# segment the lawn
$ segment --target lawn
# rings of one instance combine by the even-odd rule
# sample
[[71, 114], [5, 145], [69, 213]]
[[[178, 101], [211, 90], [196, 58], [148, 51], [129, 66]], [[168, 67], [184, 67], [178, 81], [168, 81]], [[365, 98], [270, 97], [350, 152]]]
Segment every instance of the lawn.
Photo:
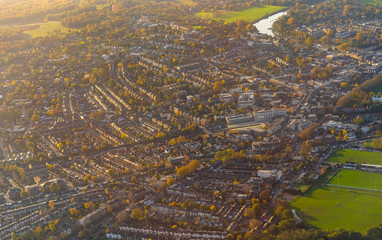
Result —
[[382, 174], [376, 173], [362, 172], [364, 171], [354, 170], [343, 169], [335, 175], [329, 183], [335, 185], [347, 186], [354, 187], [370, 189], [382, 190]]
[[337, 151], [331, 155], [327, 161], [327, 162], [332, 163], [339, 163], [352, 162], [369, 164], [382, 165], [382, 153], [376, 152], [359, 151], [355, 150], [344, 149], [342, 150]]
[[233, 22], [237, 20], [238, 19], [242, 19], [248, 21], [253, 21], [261, 18], [265, 16], [266, 15], [279, 11], [285, 8], [286, 7], [277, 6], [265, 5], [261, 5], [256, 7], [252, 7], [241, 11], [218, 11], [211, 13], [213, 12], [205, 12], [197, 13], [197, 17], [198, 16], [202, 18], [211, 18], [215, 20], [222, 20], [226, 22]]
[[51, 22], [41, 23], [35, 24], [40, 26], [41, 27], [31, 30], [24, 31], [24, 33], [30, 35], [32, 38], [37, 37], [47, 36], [55, 31], [60, 30], [61, 32], [65, 32], [65, 33], [69, 31], [69, 28], [62, 26], [60, 22], [52, 21]]
[[319, 228], [331, 230], [342, 229], [358, 231], [364, 233], [367, 228], [375, 226], [382, 222], [382, 204], [380, 204], [382, 196], [382, 193], [369, 191], [350, 190], [332, 187], [320, 187], [313, 191], [309, 191], [307, 195], [298, 197], [290, 202], [292, 208], [294, 208], [303, 214], [304, 220], [308, 223]]

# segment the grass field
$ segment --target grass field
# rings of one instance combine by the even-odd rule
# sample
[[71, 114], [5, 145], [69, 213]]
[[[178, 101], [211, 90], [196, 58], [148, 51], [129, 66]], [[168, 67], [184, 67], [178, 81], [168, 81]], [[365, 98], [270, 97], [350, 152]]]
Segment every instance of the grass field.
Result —
[[307, 195], [298, 197], [290, 202], [291, 206], [300, 212], [302, 211], [304, 220], [308, 223], [319, 228], [331, 230], [342, 229], [358, 231], [364, 233], [367, 228], [375, 226], [382, 222], [382, 204], [380, 204], [382, 197], [382, 193], [369, 191], [350, 190], [332, 187], [319, 187], [313, 191], [309, 191]]
[[56, 21], [52, 21], [48, 22], [38, 23], [33, 23], [25, 25], [0, 25], [0, 28], [13, 28], [21, 30], [24, 34], [26, 38], [30, 38], [46, 36], [58, 30], [64, 33], [67, 33], [70, 29], [63, 26], [62, 26], [60, 22]]
[[354, 187], [370, 189], [382, 190], [382, 174], [376, 173], [362, 172], [364, 171], [354, 170], [343, 169], [335, 175], [329, 183], [332, 184], [337, 185]]
[[211, 12], [205, 12], [197, 13], [197, 17], [198, 16], [202, 18], [210, 18], [216, 20], [222, 20], [226, 22], [233, 22], [237, 20], [238, 19], [242, 19], [248, 21], [253, 21], [261, 18], [268, 14], [284, 9], [286, 7], [277, 6], [265, 5], [261, 5], [259, 6], [250, 8], [240, 11], [218, 11], [213, 13]]
[[342, 150], [337, 151], [331, 155], [327, 162], [332, 163], [339, 163], [352, 162], [370, 164], [382, 165], [382, 153], [374, 152], [359, 151], [355, 150], [344, 149]]
[[24, 32], [24, 33], [29, 35], [33, 38], [35, 37], [39, 37], [46, 36], [58, 30], [65, 33], [69, 31], [69, 28], [62, 26], [60, 22], [52, 21], [51, 22], [43, 23], [38, 23], [38, 24], [40, 27], [36, 29], [25, 31]]

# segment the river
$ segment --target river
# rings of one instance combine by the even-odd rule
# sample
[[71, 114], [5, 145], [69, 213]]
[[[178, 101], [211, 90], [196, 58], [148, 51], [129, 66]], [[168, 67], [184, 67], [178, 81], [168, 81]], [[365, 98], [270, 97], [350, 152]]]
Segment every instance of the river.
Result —
[[274, 34], [272, 30], [272, 24], [280, 17], [287, 14], [287, 10], [285, 11], [279, 12], [261, 20], [254, 24], [254, 26], [258, 29], [259, 33], [263, 34], [267, 34], [271, 36], [274, 36]]

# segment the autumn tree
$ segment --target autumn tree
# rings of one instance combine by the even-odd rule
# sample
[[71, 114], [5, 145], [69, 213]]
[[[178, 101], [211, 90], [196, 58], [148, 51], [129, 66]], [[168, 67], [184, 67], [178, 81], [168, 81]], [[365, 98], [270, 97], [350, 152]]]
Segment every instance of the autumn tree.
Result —
[[52, 201], [50, 201], [49, 204], [50, 209], [53, 211], [55, 210], [55, 203]]
[[134, 208], [130, 216], [132, 219], [137, 220], [142, 220], [144, 216], [144, 212], [139, 208]]

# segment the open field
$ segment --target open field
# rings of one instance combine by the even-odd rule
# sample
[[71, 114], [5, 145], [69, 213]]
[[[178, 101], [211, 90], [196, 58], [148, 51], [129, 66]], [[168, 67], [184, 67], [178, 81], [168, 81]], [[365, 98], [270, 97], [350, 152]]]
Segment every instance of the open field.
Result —
[[376, 152], [359, 151], [355, 150], [344, 149], [342, 150], [337, 151], [331, 155], [327, 162], [332, 163], [339, 163], [352, 162], [368, 164], [382, 165], [382, 153]]
[[362, 172], [364, 171], [354, 170], [343, 169], [335, 175], [331, 180], [329, 183], [335, 185], [345, 186], [370, 189], [382, 190], [382, 174], [376, 173]]
[[320, 187], [312, 191], [309, 191], [307, 195], [298, 197], [290, 202], [291, 206], [303, 214], [304, 220], [308, 223], [319, 228], [331, 230], [342, 229], [358, 231], [364, 233], [367, 228], [375, 226], [382, 222], [382, 206], [380, 203], [382, 197], [382, 193], [378, 192], [355, 190], [349, 190], [341, 188], [331, 187]]
[[[26, 39], [27, 38], [32, 37], [32, 38], [46, 36], [56, 31], [60, 31], [66, 33], [71, 29], [65, 27], [61, 25], [61, 22], [57, 21], [49, 21], [51, 22], [33, 23], [25, 25], [0, 25], [0, 28], [12, 28], [21, 30], [24, 34]], [[76, 30], [71, 30], [74, 31]]]
[[216, 20], [222, 20], [228, 22], [233, 22], [237, 20], [238, 19], [242, 19], [248, 21], [254, 21], [274, 12], [279, 11], [285, 8], [286, 7], [277, 6], [265, 5], [261, 5], [256, 7], [249, 8], [241, 11], [218, 11], [213, 13], [211, 12], [205, 12], [197, 13], [197, 17], [198, 16], [202, 18], [210, 18]]
[[63, 26], [62, 26], [60, 22], [52, 21], [51, 22], [43, 23], [38, 23], [37, 25], [41, 26], [40, 27], [32, 30], [24, 31], [24, 33], [29, 35], [33, 38], [35, 37], [39, 37], [46, 36], [58, 30], [62, 32], [68, 32], [69, 30], [70, 29]]

